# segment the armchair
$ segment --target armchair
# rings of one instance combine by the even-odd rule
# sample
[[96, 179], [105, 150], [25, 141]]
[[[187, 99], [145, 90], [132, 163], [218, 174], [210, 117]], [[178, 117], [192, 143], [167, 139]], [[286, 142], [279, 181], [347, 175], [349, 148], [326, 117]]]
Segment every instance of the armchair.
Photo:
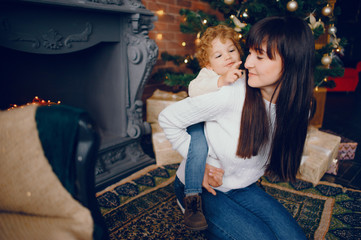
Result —
[[82, 110], [62, 105], [44, 106], [32, 105], [21, 108], [0, 112], [0, 161], [1, 165], [0, 174], [0, 239], [108, 239], [108, 234], [95, 197], [95, 164], [99, 143], [99, 137], [88, 114]]

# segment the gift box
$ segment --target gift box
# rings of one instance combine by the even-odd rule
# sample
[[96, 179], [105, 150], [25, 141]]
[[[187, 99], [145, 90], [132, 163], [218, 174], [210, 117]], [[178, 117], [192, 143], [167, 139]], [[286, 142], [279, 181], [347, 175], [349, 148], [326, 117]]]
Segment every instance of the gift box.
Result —
[[329, 167], [329, 168], [326, 173], [334, 175], [337, 175], [339, 167], [339, 160], [337, 159], [333, 159], [333, 161], [332, 161], [330, 166]]
[[153, 123], [151, 124], [152, 130], [152, 138], [153, 148], [156, 160], [156, 164], [160, 166], [165, 165], [179, 163], [183, 160], [183, 157], [176, 151], [172, 149], [172, 145], [171, 144], [167, 139], [162, 129], [159, 125], [158, 123]]
[[170, 164], [179, 163], [184, 159], [177, 151], [173, 150], [171, 143], [167, 139], [164, 133], [162, 128], [158, 125], [158, 116], [163, 109], [172, 104], [187, 97], [187, 93], [184, 91], [176, 93], [168, 92], [157, 89], [150, 98], [146, 99], [147, 115], [146, 113], [147, 122], [151, 123], [152, 133], [152, 137], [153, 149], [155, 156], [157, 165], [165, 165]]
[[341, 141], [341, 137], [335, 135], [320, 131], [315, 128], [310, 128], [307, 135], [304, 150], [300, 167], [297, 177], [303, 180], [308, 181], [316, 185], [327, 171], [333, 160], [337, 158], [339, 146]]
[[180, 91], [182, 92], [175, 93], [164, 91], [158, 89], [156, 90], [155, 90], [152, 96], [146, 100], [146, 107], [147, 109], [146, 114], [146, 118], [147, 122], [152, 123], [157, 123], [158, 121], [158, 116], [161, 111], [166, 107], [174, 103], [187, 97], [188, 96], [186, 92], [184, 91]]
[[[340, 160], [353, 160], [355, 157], [356, 150], [358, 143], [345, 137], [341, 136], [341, 141], [338, 152], [337, 159]], [[320, 130], [334, 135], [338, 135], [337, 134], [329, 130]]]

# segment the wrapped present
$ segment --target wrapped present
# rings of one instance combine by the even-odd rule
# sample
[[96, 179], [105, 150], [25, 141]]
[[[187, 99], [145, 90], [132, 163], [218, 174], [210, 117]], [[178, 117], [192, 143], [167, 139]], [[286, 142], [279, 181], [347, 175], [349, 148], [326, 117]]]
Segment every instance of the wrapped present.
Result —
[[161, 111], [166, 107], [172, 104], [177, 101], [181, 100], [187, 97], [188, 96], [186, 92], [184, 91], [180, 91], [182, 92], [175, 93], [164, 91], [158, 89], [156, 90], [155, 90], [152, 96], [146, 100], [146, 107], [147, 109], [146, 114], [147, 122], [151, 123], [155, 123], [158, 122], [158, 116]]
[[172, 145], [171, 144], [167, 139], [162, 129], [159, 125], [158, 123], [153, 123], [151, 124], [152, 130], [152, 135], [153, 149], [155, 154], [156, 162], [157, 165], [165, 165], [169, 164], [180, 163], [183, 159], [183, 157], [176, 151], [172, 149]]
[[151, 123], [152, 131], [152, 137], [153, 149], [155, 156], [157, 165], [164, 165], [178, 163], [184, 159], [182, 157], [177, 151], [173, 150], [171, 143], [167, 139], [164, 133], [162, 128], [158, 125], [158, 116], [163, 109], [172, 104], [187, 97], [187, 92], [183, 91], [175, 93], [164, 91], [157, 89], [150, 98], [146, 99], [147, 115], [146, 113], [147, 122]]
[[354, 142], [341, 142], [337, 158], [340, 160], [352, 160], [355, 158], [355, 154], [358, 143]]
[[[358, 143], [345, 137], [341, 136], [341, 141], [338, 152], [337, 159], [340, 160], [353, 160], [355, 157], [356, 150]], [[337, 134], [329, 130], [320, 130], [322, 131], [336, 135], [338, 135]]]
[[334, 175], [337, 175], [339, 166], [339, 160], [337, 159], [333, 159], [333, 162], [332, 160], [331, 164], [326, 172], [326, 173]]
[[335, 135], [323, 132], [315, 128], [310, 128], [307, 135], [304, 151], [299, 171], [297, 177], [303, 180], [311, 182], [315, 185], [319, 182], [322, 177], [327, 171], [333, 160], [337, 157], [339, 146], [341, 139], [340, 137]]

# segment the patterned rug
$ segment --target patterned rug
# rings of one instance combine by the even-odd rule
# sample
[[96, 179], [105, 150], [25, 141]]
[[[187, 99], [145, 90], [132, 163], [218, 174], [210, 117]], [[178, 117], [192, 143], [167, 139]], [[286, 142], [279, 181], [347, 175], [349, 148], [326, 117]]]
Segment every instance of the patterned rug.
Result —
[[[176, 170], [179, 164], [173, 164], [160, 167], [155, 165], [150, 166], [115, 184], [98, 193], [97, 198], [110, 233], [110, 240], [129, 239], [206, 239], [204, 232], [191, 231], [183, 226], [183, 216], [176, 202], [173, 185]], [[291, 184], [273, 179], [263, 177], [261, 183], [265, 191], [280, 201], [299, 223], [309, 239], [361, 239], [361, 191], [346, 188], [326, 182], [321, 182], [315, 187], [310, 183], [300, 180], [295, 183]]]

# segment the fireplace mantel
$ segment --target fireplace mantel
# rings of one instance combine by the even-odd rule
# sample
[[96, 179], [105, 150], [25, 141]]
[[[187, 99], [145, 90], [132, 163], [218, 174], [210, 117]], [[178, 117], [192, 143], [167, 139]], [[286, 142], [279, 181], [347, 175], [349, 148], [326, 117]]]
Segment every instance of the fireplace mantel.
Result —
[[143, 121], [141, 96], [146, 82], [158, 56], [158, 47], [148, 36], [148, 31], [152, 29], [156, 17], [141, 4], [140, 0], [18, 0], [18, 1], [0, 1], [0, 79], [1, 83], [0, 98], [1, 109], [5, 109], [11, 104], [22, 104], [31, 101], [34, 96], [61, 102], [68, 105], [82, 108], [88, 111], [95, 121], [101, 136], [101, 144], [96, 171], [96, 185], [100, 188], [147, 165], [154, 163], [154, 159], [144, 154], [139, 143], [142, 135], [150, 133], [150, 125]]

